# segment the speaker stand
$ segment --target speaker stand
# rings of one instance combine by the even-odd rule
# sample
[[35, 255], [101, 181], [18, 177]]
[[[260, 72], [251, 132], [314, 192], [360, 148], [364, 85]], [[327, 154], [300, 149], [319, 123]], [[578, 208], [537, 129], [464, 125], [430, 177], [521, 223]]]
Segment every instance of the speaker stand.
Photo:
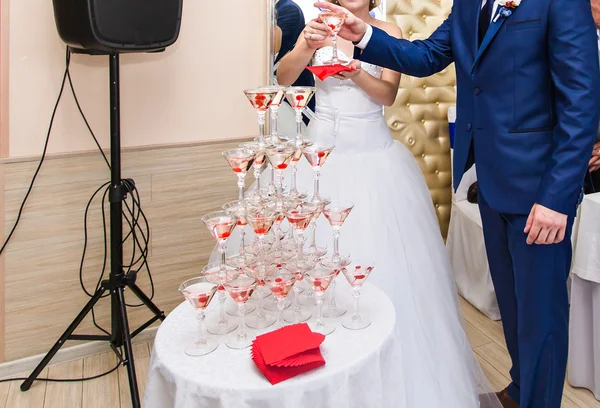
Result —
[[[141, 408], [141, 402], [138, 390], [131, 339], [158, 320], [164, 320], [165, 315], [143, 292], [135, 283], [137, 273], [133, 272], [125, 274], [123, 268], [123, 259], [122, 242], [123, 238], [122, 219], [122, 203], [126, 198], [127, 190], [121, 178], [120, 99], [119, 53], [109, 54], [110, 88], [110, 139], [111, 181], [109, 194], [110, 208], [110, 245], [111, 263], [109, 279], [103, 281], [100, 287], [27, 379], [21, 386], [21, 391], [27, 391], [41, 372], [67, 340], [77, 340], [108, 341], [120, 361], [127, 369], [131, 398], [133, 408]], [[73, 333], [102, 296], [108, 292], [111, 296], [111, 335], [78, 335]], [[133, 332], [129, 332], [129, 327], [124, 292], [126, 288], [130, 289], [154, 315], [153, 317]], [[119, 351], [122, 346], [124, 353]]]

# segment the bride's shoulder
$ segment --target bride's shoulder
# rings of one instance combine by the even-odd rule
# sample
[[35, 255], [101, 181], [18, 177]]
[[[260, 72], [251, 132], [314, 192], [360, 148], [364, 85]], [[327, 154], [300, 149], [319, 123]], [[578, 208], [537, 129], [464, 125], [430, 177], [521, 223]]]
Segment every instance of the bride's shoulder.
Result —
[[376, 24], [374, 24], [376, 27], [384, 31], [389, 35], [393, 37], [399, 38], [403, 38], [403, 33], [400, 27], [396, 24], [379, 20], [377, 20]]

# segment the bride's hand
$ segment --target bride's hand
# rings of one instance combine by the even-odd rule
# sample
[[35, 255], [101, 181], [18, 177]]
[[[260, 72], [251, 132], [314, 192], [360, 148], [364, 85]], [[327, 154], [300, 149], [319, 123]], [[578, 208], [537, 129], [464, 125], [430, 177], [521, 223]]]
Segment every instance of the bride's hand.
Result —
[[324, 46], [326, 41], [329, 37], [331, 32], [330, 28], [323, 23], [317, 19], [312, 19], [305, 27], [303, 31], [304, 37], [308, 47], [315, 50]]
[[340, 80], [344, 80], [351, 79], [358, 75], [362, 70], [361, 66], [361, 62], [358, 60], [352, 60], [348, 65], [349, 67], [353, 67], [355, 69], [351, 71], [344, 71], [337, 74], [333, 77]]

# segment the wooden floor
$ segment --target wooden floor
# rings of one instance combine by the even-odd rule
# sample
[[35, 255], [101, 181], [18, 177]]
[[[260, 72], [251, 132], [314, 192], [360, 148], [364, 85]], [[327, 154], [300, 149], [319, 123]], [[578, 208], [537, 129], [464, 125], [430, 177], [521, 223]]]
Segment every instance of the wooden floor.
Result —
[[[102, 378], [81, 383], [54, 383], [36, 382], [30, 390], [24, 393], [19, 390], [20, 382], [0, 383], [0, 408], [131, 408], [126, 371], [121, 367], [115, 372]], [[510, 366], [510, 361], [503, 338], [501, 324], [490, 320], [472, 307], [464, 300], [462, 304], [470, 340], [485, 373], [493, 386], [498, 389], [505, 387], [508, 382], [508, 373]], [[107, 371], [116, 366], [116, 358], [112, 352], [91, 356], [83, 359], [48, 367], [43, 373], [43, 377], [58, 378], [88, 377]], [[600, 404], [588, 390], [572, 388], [566, 383], [562, 407], [567, 408], [600, 408]], [[134, 345], [139, 387], [143, 396], [149, 363], [152, 341]]]

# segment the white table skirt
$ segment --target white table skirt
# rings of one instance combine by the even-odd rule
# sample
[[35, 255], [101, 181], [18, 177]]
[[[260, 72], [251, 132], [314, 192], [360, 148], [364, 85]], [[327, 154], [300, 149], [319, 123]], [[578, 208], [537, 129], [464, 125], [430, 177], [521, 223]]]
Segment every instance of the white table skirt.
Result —
[[[255, 366], [250, 357], [250, 349], [230, 350], [221, 338], [219, 349], [204, 357], [189, 357], [183, 351], [185, 344], [194, 336], [196, 328], [194, 311], [187, 303], [183, 303], [174, 310], [161, 325], [156, 336], [144, 400], [144, 408], [217, 408], [333, 408], [337, 407], [376, 408], [388, 408], [400, 405], [404, 394], [401, 368], [397, 363], [401, 358], [398, 342], [394, 341], [395, 332], [395, 312], [392, 303], [382, 291], [367, 283], [362, 290], [361, 309], [372, 318], [372, 325], [363, 330], [351, 331], [344, 328], [336, 321], [336, 331], [328, 336], [320, 348], [327, 364], [317, 369], [272, 386]], [[339, 303], [350, 308], [352, 300], [349, 286], [340, 284], [337, 291]], [[216, 313], [217, 301], [209, 306], [209, 313]]]
[[592, 391], [596, 398], [600, 400], [600, 283], [593, 282], [582, 279], [576, 275], [572, 275], [571, 298], [570, 343], [568, 381], [572, 386], [586, 388]]

